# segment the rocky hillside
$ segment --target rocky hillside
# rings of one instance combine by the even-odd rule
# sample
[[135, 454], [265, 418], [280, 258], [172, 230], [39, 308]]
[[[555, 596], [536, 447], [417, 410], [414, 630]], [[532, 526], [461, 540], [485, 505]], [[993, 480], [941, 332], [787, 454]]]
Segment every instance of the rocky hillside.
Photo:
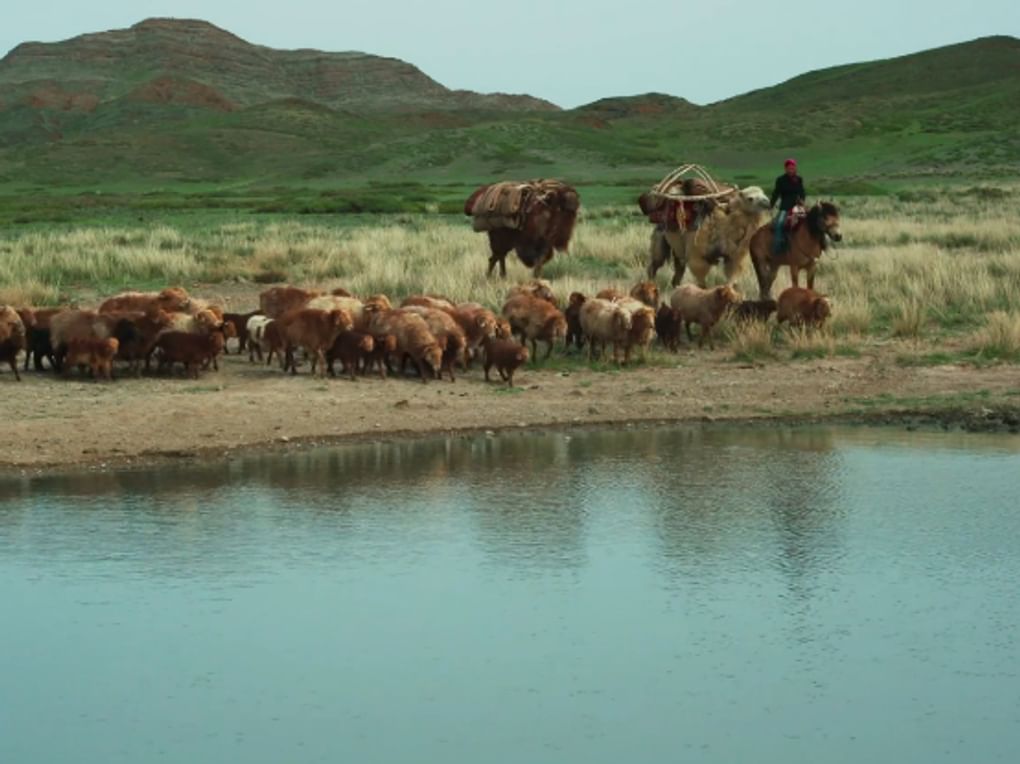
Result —
[[22, 43], [0, 61], [0, 109], [22, 106], [87, 112], [118, 98], [185, 105], [224, 111], [287, 98], [297, 97], [341, 110], [359, 112], [445, 110], [528, 111], [554, 111], [558, 107], [534, 97], [452, 91], [404, 61], [354, 52], [330, 53], [313, 50], [277, 50], [250, 43], [203, 20], [149, 19], [127, 29], [84, 35], [58, 43]]

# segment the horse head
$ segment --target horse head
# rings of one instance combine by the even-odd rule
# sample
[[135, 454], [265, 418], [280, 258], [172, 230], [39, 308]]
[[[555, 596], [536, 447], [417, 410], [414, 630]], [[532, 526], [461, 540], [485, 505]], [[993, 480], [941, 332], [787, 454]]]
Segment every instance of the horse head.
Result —
[[815, 204], [808, 212], [807, 219], [810, 232], [820, 240], [824, 250], [828, 240], [839, 243], [842, 239], [840, 228], [840, 214], [836, 204], [829, 202], [823, 201]]

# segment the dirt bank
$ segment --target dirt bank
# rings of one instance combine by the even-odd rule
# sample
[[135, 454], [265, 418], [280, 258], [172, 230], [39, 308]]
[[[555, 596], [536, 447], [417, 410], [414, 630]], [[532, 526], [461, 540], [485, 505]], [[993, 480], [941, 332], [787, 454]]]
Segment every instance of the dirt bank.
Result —
[[518, 375], [516, 390], [485, 383], [476, 369], [456, 381], [425, 384], [409, 379], [316, 380], [304, 374], [293, 378], [233, 355], [221, 362], [221, 370], [194, 380], [160, 378], [126, 379], [107, 385], [57, 379], [50, 374], [26, 373], [20, 385], [6, 372], [0, 379], [7, 422], [0, 466], [4, 471], [39, 471], [57, 467], [107, 467], [161, 459], [221, 456], [238, 450], [346, 440], [361, 437], [531, 427], [637, 422], [781, 420], [834, 420], [906, 423], [941, 422], [970, 428], [1016, 430], [1020, 424], [1020, 369], [1008, 366], [981, 368], [958, 366], [905, 368], [882, 356], [757, 365], [737, 364], [722, 352], [680, 354], [675, 367], [634, 369], [620, 372], [528, 370]]

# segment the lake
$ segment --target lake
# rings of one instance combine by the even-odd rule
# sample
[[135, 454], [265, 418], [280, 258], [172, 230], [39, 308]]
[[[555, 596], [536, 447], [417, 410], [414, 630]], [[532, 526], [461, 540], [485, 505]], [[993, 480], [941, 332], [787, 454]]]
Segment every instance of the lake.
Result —
[[1014, 762], [1020, 742], [1020, 436], [903, 433], [894, 430], [695, 427], [517, 434], [365, 444], [158, 469], [3, 480], [0, 491], [0, 762], [146, 763], [151, 762], [485, 762]]

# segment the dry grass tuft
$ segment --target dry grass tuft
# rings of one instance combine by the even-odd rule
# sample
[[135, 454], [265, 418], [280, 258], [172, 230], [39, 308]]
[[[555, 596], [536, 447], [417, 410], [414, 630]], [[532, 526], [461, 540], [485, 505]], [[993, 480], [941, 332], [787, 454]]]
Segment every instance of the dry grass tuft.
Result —
[[981, 357], [999, 360], [1020, 361], [1020, 313], [1014, 312], [996, 311], [989, 315], [986, 325], [975, 333], [971, 345], [972, 350]]

